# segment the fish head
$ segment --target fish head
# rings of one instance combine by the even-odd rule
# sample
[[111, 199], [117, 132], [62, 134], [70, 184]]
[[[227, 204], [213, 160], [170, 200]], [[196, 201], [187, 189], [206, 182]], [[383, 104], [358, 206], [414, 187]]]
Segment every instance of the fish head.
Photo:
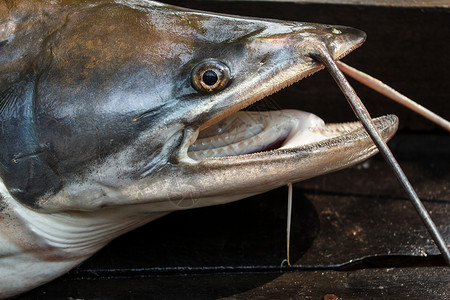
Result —
[[[2, 116], [2, 127], [8, 129], [3, 134], [1, 176], [12, 195], [22, 203], [36, 210], [49, 212], [74, 210], [95, 211], [102, 208], [144, 205], [147, 212], [163, 212], [230, 202], [280, 186], [343, 168], [361, 161], [377, 151], [359, 123], [326, 125], [321, 119], [309, 113], [289, 110], [266, 112], [245, 112], [239, 111], [321, 69], [323, 65], [311, 56], [319, 49], [325, 49], [336, 61], [363, 43], [366, 35], [361, 31], [346, 27], [239, 17], [194, 11], [150, 1], [83, 2], [75, 9], [69, 0], [67, 5], [58, 6], [55, 12], [62, 17], [35, 46], [36, 59], [27, 66], [28, 81], [17, 89], [19, 94], [17, 109]], [[392, 115], [377, 120], [376, 124], [386, 140], [396, 131], [397, 121]]]

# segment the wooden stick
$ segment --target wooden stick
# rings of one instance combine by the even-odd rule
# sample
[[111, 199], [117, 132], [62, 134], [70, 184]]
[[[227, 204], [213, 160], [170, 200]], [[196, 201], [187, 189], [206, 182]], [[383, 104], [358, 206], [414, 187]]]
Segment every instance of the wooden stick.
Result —
[[428, 119], [446, 130], [450, 132], [450, 122], [443, 118], [398, 92], [381, 81], [342, 62], [336, 60], [336, 63], [341, 71], [358, 81], [380, 93], [417, 113]]

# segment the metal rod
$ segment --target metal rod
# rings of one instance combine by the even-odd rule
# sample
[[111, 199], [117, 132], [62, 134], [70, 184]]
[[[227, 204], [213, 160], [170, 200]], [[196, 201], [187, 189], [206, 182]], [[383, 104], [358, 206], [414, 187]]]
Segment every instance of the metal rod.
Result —
[[412, 203], [440, 251], [447, 265], [450, 267], [450, 252], [436, 226], [430, 216], [421, 202], [409, 181], [387, 145], [383, 140], [377, 130], [373, 122], [369, 113], [343, 74], [339, 69], [335, 62], [326, 49], [322, 45], [317, 45], [315, 52], [311, 53], [311, 57], [323, 63], [337, 83], [355, 113], [379, 150], [394, 172], [399, 181], [408, 195]]

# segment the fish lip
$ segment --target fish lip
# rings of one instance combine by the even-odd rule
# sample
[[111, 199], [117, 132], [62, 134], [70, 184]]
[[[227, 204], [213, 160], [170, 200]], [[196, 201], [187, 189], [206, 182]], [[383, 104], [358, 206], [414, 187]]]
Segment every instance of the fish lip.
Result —
[[335, 61], [337, 61], [341, 59], [347, 55], [351, 52], [352, 52], [356, 49], [360, 47], [365, 41], [365, 35], [364, 37], [360, 42], [355, 44], [344, 51], [335, 58]]

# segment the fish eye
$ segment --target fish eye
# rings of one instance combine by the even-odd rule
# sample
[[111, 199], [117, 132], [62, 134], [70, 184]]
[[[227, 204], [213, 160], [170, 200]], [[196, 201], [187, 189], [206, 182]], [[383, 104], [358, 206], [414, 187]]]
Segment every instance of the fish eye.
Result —
[[208, 93], [217, 92], [225, 88], [229, 82], [231, 78], [231, 72], [229, 68], [226, 64], [222, 62], [217, 60], [210, 59], [201, 62], [195, 66], [192, 70], [191, 75], [191, 84], [193, 88], [200, 92], [204, 92]]
[[216, 72], [212, 70], [207, 70], [207, 71], [203, 73], [202, 79], [204, 83], [208, 86], [212, 86], [216, 84], [219, 78]]

